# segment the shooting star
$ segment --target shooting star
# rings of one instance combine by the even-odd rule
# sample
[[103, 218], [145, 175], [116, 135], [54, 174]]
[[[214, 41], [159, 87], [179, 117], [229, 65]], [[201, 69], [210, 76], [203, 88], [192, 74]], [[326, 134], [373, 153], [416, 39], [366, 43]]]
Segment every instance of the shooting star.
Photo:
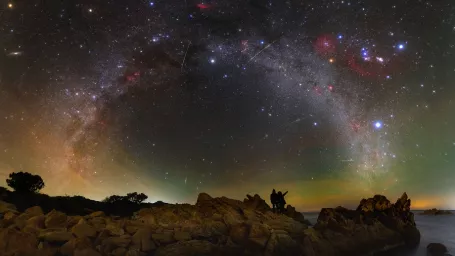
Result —
[[183, 68], [186, 58], [189, 48], [191, 44], [191, 42], [189, 42], [189, 43], [185, 52], [185, 53], [181, 66], [181, 70], [183, 70]]
[[276, 39], [276, 40], [267, 45], [257, 53], [251, 58], [250, 59], [248, 62], [248, 63], [255, 59], [256, 57], [272, 45], [280, 39]]

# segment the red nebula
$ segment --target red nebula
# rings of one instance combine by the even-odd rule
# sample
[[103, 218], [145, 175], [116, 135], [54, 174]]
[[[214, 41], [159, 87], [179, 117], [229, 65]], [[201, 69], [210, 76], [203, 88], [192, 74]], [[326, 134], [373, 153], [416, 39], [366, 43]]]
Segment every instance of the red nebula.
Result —
[[313, 89], [318, 95], [322, 95], [322, 92], [319, 86], [314, 86]]
[[133, 82], [137, 80], [137, 79], [140, 75], [140, 72], [135, 72], [126, 76], [126, 80], [129, 82]]
[[208, 4], [207, 4], [199, 3], [201, 4], [197, 4], [197, 7], [200, 9], [210, 9], [212, 6]]
[[336, 53], [336, 44], [337, 42], [334, 36], [330, 35], [320, 35], [316, 40], [314, 44], [314, 45], [316, 52], [322, 55], [332, 55]]
[[355, 121], [352, 121], [351, 124], [351, 128], [354, 130], [352, 131], [358, 132], [361, 127], [361, 124]]

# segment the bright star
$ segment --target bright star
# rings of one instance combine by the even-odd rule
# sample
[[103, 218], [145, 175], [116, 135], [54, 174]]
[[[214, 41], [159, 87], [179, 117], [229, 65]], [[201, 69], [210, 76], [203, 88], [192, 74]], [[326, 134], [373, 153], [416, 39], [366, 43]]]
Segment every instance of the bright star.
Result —
[[398, 49], [403, 50], [405, 47], [405, 45], [403, 44], [399, 44], [398, 47]]
[[374, 124], [375, 128], [379, 129], [382, 128], [382, 123], [380, 121], [376, 121]]
[[214, 58], [211, 58], [210, 61], [210, 63], [214, 64], [216, 62]]
[[8, 8], [12, 9], [14, 6], [12, 3], [9, 3], [8, 6]]
[[150, 2], [150, 6], [154, 6], [154, 2]]
[[87, 10], [91, 13], [93, 12], [93, 9], [92, 10], [91, 8]]

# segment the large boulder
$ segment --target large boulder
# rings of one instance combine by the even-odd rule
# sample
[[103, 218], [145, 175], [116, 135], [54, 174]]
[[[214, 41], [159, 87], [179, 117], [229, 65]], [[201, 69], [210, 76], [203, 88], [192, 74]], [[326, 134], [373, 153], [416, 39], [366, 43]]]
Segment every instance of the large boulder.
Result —
[[96, 229], [92, 226], [82, 219], [81, 219], [78, 224], [74, 225], [71, 229], [71, 231], [75, 236], [80, 238], [87, 237], [95, 237], [97, 233]]
[[46, 215], [45, 224], [46, 228], [61, 228], [66, 227], [67, 215], [64, 213], [54, 210], [53, 210]]
[[140, 251], [147, 252], [151, 251], [156, 249], [156, 245], [152, 239], [152, 233], [153, 231], [149, 228], [140, 228], [142, 229], [138, 229], [136, 233], [132, 236], [132, 243], [137, 246], [137, 247]]
[[37, 216], [42, 215], [44, 214], [42, 208], [39, 206], [34, 206], [32, 207], [31, 207], [25, 210], [24, 213], [28, 214], [32, 216]]
[[415, 224], [413, 214], [410, 210], [410, 200], [405, 192], [393, 205], [387, 198], [381, 195], [377, 195], [372, 198], [362, 199], [356, 210], [350, 210], [342, 207], [322, 209], [318, 217], [317, 223], [314, 227], [314, 232], [307, 232], [312, 243], [313, 251], [316, 255], [324, 255], [328, 254], [341, 255], [359, 255], [382, 251], [384, 247], [391, 248], [402, 247], [400, 246], [414, 247], [418, 245], [420, 241], [420, 233]]
[[14, 228], [5, 228], [0, 231], [0, 252], [4, 255], [33, 255], [37, 251], [38, 240], [34, 234], [25, 232], [21, 232]]

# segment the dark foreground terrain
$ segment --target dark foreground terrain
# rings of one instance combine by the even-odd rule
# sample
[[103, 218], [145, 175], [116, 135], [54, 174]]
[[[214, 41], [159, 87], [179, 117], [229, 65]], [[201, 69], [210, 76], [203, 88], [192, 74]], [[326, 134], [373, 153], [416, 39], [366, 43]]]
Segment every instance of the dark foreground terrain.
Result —
[[[268, 205], [258, 195], [247, 197], [243, 202], [227, 198], [213, 198], [202, 192], [198, 197], [195, 205], [184, 204], [176, 205], [162, 203], [151, 205], [144, 204], [134, 206], [130, 211], [137, 210], [134, 214], [126, 216], [127, 209], [118, 209], [104, 203], [92, 201], [90, 207], [87, 202], [72, 203], [83, 209], [77, 209], [71, 205], [71, 198], [61, 199], [49, 199], [53, 203], [43, 200], [22, 198], [18, 205], [12, 204], [17, 198], [11, 194], [2, 196], [4, 201], [0, 201], [0, 249], [1, 255], [57, 255], [80, 256], [123, 255], [133, 256], [138, 255], [176, 256], [191, 255], [306, 255], [365, 255], [399, 247], [414, 247], [419, 244], [420, 234], [414, 222], [414, 216], [410, 209], [410, 201], [405, 193], [393, 204], [383, 196], [377, 195], [372, 198], [362, 200], [356, 210], [350, 210], [340, 207], [322, 209], [314, 226], [309, 228], [307, 220], [291, 206], [287, 208], [286, 214], [280, 215], [273, 213]], [[59, 200], [67, 201], [59, 206]], [[38, 206], [23, 209], [33, 204]]]

